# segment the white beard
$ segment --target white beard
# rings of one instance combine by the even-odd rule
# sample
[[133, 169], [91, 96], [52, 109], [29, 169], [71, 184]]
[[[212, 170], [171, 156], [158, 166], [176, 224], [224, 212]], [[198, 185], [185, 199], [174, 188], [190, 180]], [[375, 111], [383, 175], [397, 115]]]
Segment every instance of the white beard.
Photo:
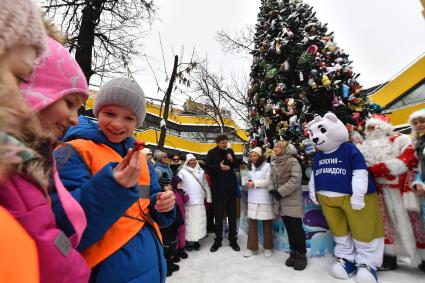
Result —
[[378, 163], [384, 162], [390, 159], [398, 158], [398, 149], [396, 145], [390, 141], [390, 137], [383, 135], [367, 135], [367, 136], [363, 144], [357, 146], [360, 150], [364, 157], [368, 166]]

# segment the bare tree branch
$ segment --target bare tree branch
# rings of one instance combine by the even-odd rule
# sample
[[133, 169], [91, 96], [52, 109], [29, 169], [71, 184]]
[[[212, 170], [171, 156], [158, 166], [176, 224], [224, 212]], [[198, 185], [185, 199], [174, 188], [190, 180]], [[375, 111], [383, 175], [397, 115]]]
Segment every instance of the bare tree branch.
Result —
[[246, 52], [250, 52], [254, 50], [254, 26], [246, 26], [245, 28], [238, 32], [233, 35], [233, 36], [223, 30], [217, 32], [217, 36], [216, 39], [220, 44], [225, 52], [233, 52], [237, 53]]
[[152, 0], [41, 0], [48, 16], [58, 23], [63, 31], [68, 35], [67, 47], [74, 53], [88, 81], [92, 76], [107, 77], [123, 74], [131, 76], [134, 71], [130, 63], [141, 53], [142, 47], [141, 40], [144, 34], [144, 27], [153, 21], [156, 10]]

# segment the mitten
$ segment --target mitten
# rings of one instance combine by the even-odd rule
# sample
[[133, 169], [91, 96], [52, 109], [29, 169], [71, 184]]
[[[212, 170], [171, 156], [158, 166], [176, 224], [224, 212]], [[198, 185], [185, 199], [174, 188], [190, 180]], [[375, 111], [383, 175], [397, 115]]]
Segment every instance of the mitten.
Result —
[[271, 190], [270, 192], [269, 190], [269, 194], [273, 196], [276, 200], [280, 200], [282, 197], [279, 193], [279, 192], [275, 190]]
[[388, 175], [389, 171], [388, 167], [387, 166], [384, 162], [381, 162], [368, 167], [369, 170], [374, 177], [383, 177]]
[[352, 195], [350, 200], [351, 204], [353, 210], [360, 210], [364, 208], [365, 207], [364, 196], [365, 195]]

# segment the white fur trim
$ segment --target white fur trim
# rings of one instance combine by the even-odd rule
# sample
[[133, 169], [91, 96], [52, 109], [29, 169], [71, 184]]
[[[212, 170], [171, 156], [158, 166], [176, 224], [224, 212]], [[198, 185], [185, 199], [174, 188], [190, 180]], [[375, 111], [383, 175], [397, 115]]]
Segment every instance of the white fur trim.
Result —
[[422, 110], [418, 110], [412, 113], [409, 117], [408, 121], [411, 125], [413, 120], [421, 117], [425, 118], [425, 109], [420, 109]]
[[399, 190], [393, 189], [383, 189], [384, 200], [385, 204], [393, 231], [398, 235], [394, 238], [396, 242], [395, 247], [401, 248], [402, 253], [406, 254], [410, 259], [412, 266], [417, 265], [420, 261], [419, 255], [417, 253], [416, 243], [411, 222], [410, 221], [407, 211], [402, 204], [403, 200]]
[[398, 176], [406, 172], [407, 172], [408, 169], [404, 162], [399, 159], [391, 159], [389, 160], [384, 162], [387, 167], [389, 171], [389, 174], [393, 176]]
[[375, 119], [374, 118], [366, 120], [366, 128], [370, 125], [374, 125], [380, 127], [382, 129], [386, 130], [388, 134], [389, 133], [392, 132], [393, 128], [393, 126], [391, 124], [379, 119]]
[[407, 192], [405, 192], [402, 197], [403, 197], [403, 205], [405, 209], [409, 211], [420, 212], [420, 208], [418, 200], [415, 194], [411, 191]]

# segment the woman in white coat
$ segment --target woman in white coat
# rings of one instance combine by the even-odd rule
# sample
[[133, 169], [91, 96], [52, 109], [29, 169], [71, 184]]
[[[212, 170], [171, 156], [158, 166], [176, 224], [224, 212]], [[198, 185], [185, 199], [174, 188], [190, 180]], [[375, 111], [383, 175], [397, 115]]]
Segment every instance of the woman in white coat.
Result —
[[201, 168], [193, 154], [186, 154], [186, 160], [181, 170], [179, 171], [178, 176], [182, 179], [183, 185], [183, 189], [189, 196], [189, 201], [185, 204], [186, 214], [185, 218], [186, 232], [185, 236], [187, 241], [186, 250], [191, 251], [192, 249], [199, 250], [200, 248], [199, 240], [203, 238], [207, 235], [207, 229], [206, 212], [204, 202], [205, 198], [209, 204], [212, 200], [210, 188], [206, 179], [204, 170]]
[[273, 245], [272, 234], [272, 224], [275, 216], [274, 213], [272, 196], [268, 192], [268, 188], [271, 172], [271, 168], [270, 164], [266, 162], [262, 154], [262, 150], [259, 146], [250, 151], [249, 158], [250, 163], [249, 166], [249, 180], [247, 184], [248, 188], [248, 207], [247, 216], [249, 219], [249, 225], [247, 247], [246, 251], [244, 253], [244, 257], [249, 257], [257, 253], [258, 253], [258, 220], [263, 220], [264, 257], [271, 257]]

